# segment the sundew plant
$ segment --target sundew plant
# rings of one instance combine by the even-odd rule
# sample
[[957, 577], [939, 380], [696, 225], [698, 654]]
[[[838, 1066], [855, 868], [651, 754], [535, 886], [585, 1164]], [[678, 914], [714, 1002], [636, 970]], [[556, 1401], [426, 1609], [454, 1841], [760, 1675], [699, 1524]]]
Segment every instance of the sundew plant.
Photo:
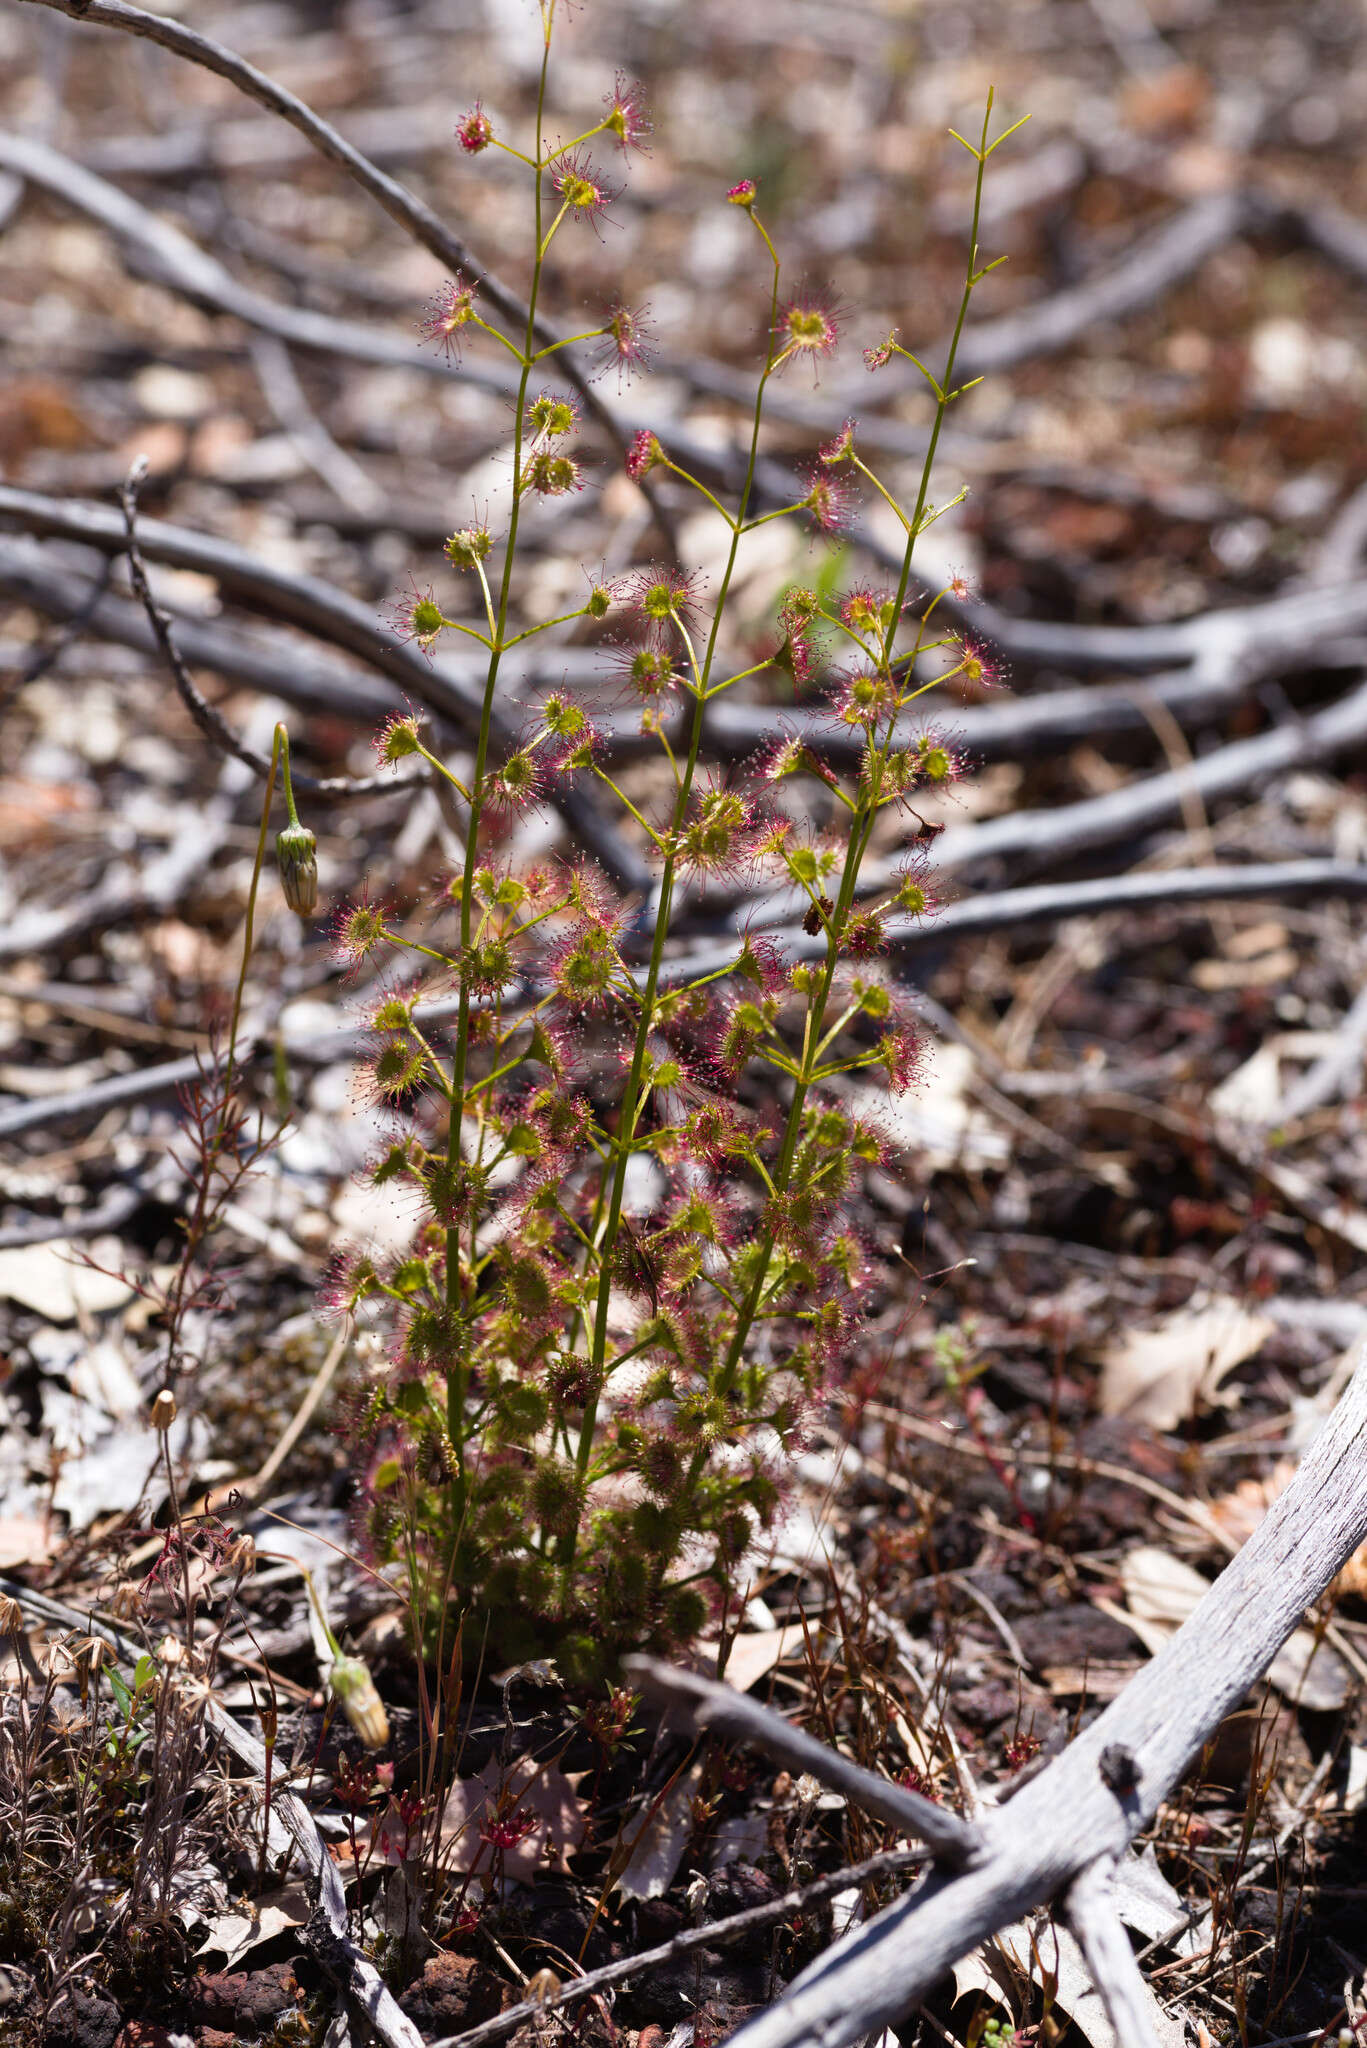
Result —
[[[377, 1313], [392, 1334], [387, 1374], [364, 1414], [366, 1532], [379, 1559], [404, 1566], [427, 1647], [455, 1638], [493, 1665], [549, 1653], [572, 1682], [597, 1681], [627, 1648], [679, 1649], [743, 1586], [747, 1556], [781, 1511], [790, 1461], [857, 1332], [869, 1267], [849, 1214], [861, 1173], [882, 1151], [875, 1124], [851, 1112], [848, 1076], [908, 1088], [921, 1049], [912, 1015], [882, 960], [895, 922], [932, 912], [918, 798], [961, 772], [954, 745], [903, 716], [926, 687], [920, 658], [935, 649], [942, 675], [984, 680], [983, 655], [939, 626], [938, 595], [913, 588], [915, 542], [934, 517], [929, 481], [970, 296], [984, 274], [976, 247], [992, 102], [977, 143], [973, 222], [959, 319], [938, 378], [890, 337], [864, 354], [871, 371], [903, 356], [929, 383], [934, 419], [915, 503], [903, 508], [864, 457], [852, 419], [812, 458], [787, 505], [756, 505], [755, 475], [771, 383], [834, 352], [844, 317], [824, 293], [790, 289], [748, 179], [717, 200], [744, 210], [772, 285], [739, 491], [727, 502], [673, 459], [667, 432], [638, 431], [626, 451], [627, 473], [656, 491], [697, 493], [727, 524], [730, 548], [713, 589], [674, 562], [590, 579], [582, 605], [554, 619], [527, 618], [519, 530], [528, 501], [567, 499], [581, 487], [578, 398], [561, 351], [592, 349], [598, 369], [640, 370], [649, 352], [645, 312], [614, 302], [590, 331], [547, 344], [539, 318], [547, 253], [563, 238], [587, 232], [615, 195], [593, 154], [640, 149], [650, 129], [639, 89], [619, 76], [598, 119], [567, 143], [549, 140], [544, 106], [558, 0], [540, 0], [543, 58], [533, 132], [505, 134], [478, 103], [455, 131], [465, 153], [502, 149], [526, 177], [530, 234], [526, 325], [509, 332], [458, 274], [431, 305], [424, 332], [438, 347], [488, 346], [517, 365], [511, 508], [504, 532], [476, 522], [452, 532], [444, 552], [473, 605], [415, 587], [395, 608], [395, 628], [429, 651], [453, 634], [485, 650], [483, 709], [471, 764], [441, 758], [417, 714], [392, 719], [376, 741], [382, 763], [421, 757], [458, 809], [465, 857], [419, 928], [367, 897], [340, 914], [338, 942], [352, 966], [385, 964], [372, 1011], [374, 1087], [395, 1121], [372, 1177], [417, 1199], [416, 1236], [403, 1258], [349, 1258], [331, 1284], [339, 1309]], [[887, 500], [906, 539], [893, 587], [786, 591], [770, 651], [738, 662], [727, 614], [742, 539], [769, 520], [802, 515], [820, 535], [840, 533], [864, 492]], [[651, 816], [613, 779], [589, 710], [563, 689], [542, 696], [513, 746], [495, 745], [507, 650], [580, 621], [603, 622], [606, 658], [660, 749], [673, 795]], [[781, 732], [747, 772], [728, 778], [701, 769], [706, 705], [769, 668], [823, 697], [831, 724], [857, 735], [857, 765], [836, 770], [811, 741]], [[509, 862], [510, 823], [572, 778], [634, 834], [652, 869], [649, 896], [627, 901], [584, 859]], [[723, 965], [694, 969], [671, 930], [680, 908], [706, 889], [781, 891], [796, 907], [792, 942], [751, 929]], [[861, 869], [882, 812], [907, 811], [906, 858], [882, 892], [861, 889]]]

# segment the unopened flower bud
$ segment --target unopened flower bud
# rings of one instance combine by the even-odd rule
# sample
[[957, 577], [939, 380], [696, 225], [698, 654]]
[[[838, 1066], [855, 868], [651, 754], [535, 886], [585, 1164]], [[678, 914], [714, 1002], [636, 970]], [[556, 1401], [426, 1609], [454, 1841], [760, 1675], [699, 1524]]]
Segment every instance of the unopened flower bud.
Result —
[[562, 1987], [562, 1981], [552, 1969], [543, 1967], [527, 1980], [524, 1990], [524, 1998], [533, 2004], [544, 2005], [558, 1994]]
[[757, 185], [753, 178], [745, 178], [728, 190], [726, 197], [729, 204], [742, 207], [748, 211], [753, 210], [757, 196]]
[[317, 906], [317, 884], [316, 838], [311, 830], [299, 824], [290, 824], [277, 835], [276, 845], [277, 861], [287, 905], [299, 916], [309, 916]]
[[174, 1394], [168, 1389], [162, 1389], [155, 1398], [151, 1406], [150, 1419], [152, 1427], [159, 1433], [163, 1434], [169, 1430], [177, 1415], [177, 1405]]
[[444, 545], [444, 551], [454, 566], [461, 569], [473, 568], [489, 554], [492, 544], [491, 534], [485, 526], [473, 526], [453, 532]]
[[471, 155], [482, 152], [492, 140], [492, 126], [479, 101], [464, 115], [455, 130], [456, 138], [464, 152]]
[[634, 481], [638, 481], [666, 460], [663, 449], [656, 435], [648, 429], [642, 429], [636, 433], [629, 446], [625, 460], [625, 466], [628, 476]]
[[382, 1748], [388, 1743], [390, 1730], [386, 1710], [375, 1687], [368, 1667], [360, 1658], [341, 1656], [333, 1662], [328, 1681], [331, 1692], [341, 1705], [349, 1723], [357, 1732], [367, 1748]]

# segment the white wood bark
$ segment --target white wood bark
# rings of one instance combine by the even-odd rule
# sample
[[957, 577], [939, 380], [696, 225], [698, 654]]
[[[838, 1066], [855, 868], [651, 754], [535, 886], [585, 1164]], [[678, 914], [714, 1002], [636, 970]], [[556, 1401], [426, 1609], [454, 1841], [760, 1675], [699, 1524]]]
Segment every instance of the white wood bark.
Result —
[[[1278, 1649], [1367, 1534], [1367, 1364], [1360, 1364], [1344, 1395], [1307, 1453], [1298, 1474], [1180, 1631], [1076, 1741], [1005, 1804], [981, 1816], [981, 1848], [966, 1870], [934, 1869], [910, 1894], [841, 1939], [796, 1978], [783, 1997], [737, 2032], [733, 2048], [842, 2048], [903, 2018], [962, 1956], [1039, 1905], [1066, 1901], [1086, 1872], [1120, 1856], [1224, 1719], [1267, 1668]], [[1108, 1968], [1100, 1883], [1083, 1882], [1074, 1896], [1095, 1968], [1121, 2043], [1136, 2048], [1153, 2038], [1139, 2022], [1133, 1975]], [[1133, 1785], [1126, 1790], [1125, 1757], [1133, 1759]]]

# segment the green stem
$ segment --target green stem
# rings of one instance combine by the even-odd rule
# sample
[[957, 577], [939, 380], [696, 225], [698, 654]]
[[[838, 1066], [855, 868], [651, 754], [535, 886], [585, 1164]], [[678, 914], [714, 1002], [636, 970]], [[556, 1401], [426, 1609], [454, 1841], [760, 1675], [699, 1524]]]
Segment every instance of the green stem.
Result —
[[[519, 525], [527, 392], [534, 346], [536, 313], [545, 243], [542, 227], [543, 130], [551, 38], [548, 20], [538, 85], [534, 195], [536, 255], [533, 264], [520, 380], [515, 410], [512, 506], [505, 549], [496, 621], [491, 619], [491, 646], [474, 763], [460, 894], [461, 957], [466, 958], [470, 944], [479, 836], [496, 690], [507, 623]], [[468, 1333], [460, 1316], [462, 1305], [460, 1228], [452, 1223], [445, 1232], [447, 1308], [454, 1320], [460, 1318], [457, 1359], [447, 1381], [447, 1426], [458, 1467], [455, 1485], [457, 1526], [463, 1519], [466, 1494], [465, 1413], [469, 1387]], [[461, 976], [448, 1136], [448, 1162], [455, 1168], [460, 1159], [470, 1033], [470, 1002], [468, 980]]]
[[[746, 475], [738, 503], [726, 565], [719, 586], [703, 662], [697, 677], [689, 750], [683, 776], [678, 785], [662, 875], [650, 957], [641, 1002], [631, 1064], [614, 1141], [614, 1163], [604, 1228], [599, 1243], [599, 1274], [591, 1355], [594, 1365], [602, 1367], [606, 1356], [612, 1258], [620, 1228], [626, 1170], [644, 1100], [641, 1084], [664, 952], [670, 925], [677, 870], [676, 839], [687, 809], [701, 748], [708, 686], [757, 466], [765, 392], [774, 368], [773, 333], [777, 318], [780, 266], [766, 232], [752, 214], [775, 264], [765, 365], [756, 393]], [[586, 1477], [592, 1453], [597, 1404], [595, 1399], [585, 1409], [576, 1461], [580, 1475]]]
[[[818, 989], [808, 1007], [801, 1066], [794, 1084], [774, 1185], [780, 1196], [786, 1190], [795, 1159], [803, 1112], [819, 1066], [818, 1034], [838, 962], [839, 934], [852, 902], [860, 868], [874, 824], [877, 805], [866, 800], [852, 824], [835, 911], [831, 917], [827, 956]], [[906, 597], [916, 540], [921, 530], [940, 433], [949, 404], [954, 365], [976, 279], [978, 242], [992, 98], [989, 93], [979, 150], [966, 278], [943, 377], [939, 384], [935, 417], [922, 467], [915, 510], [907, 525], [907, 540], [891, 619], [884, 639], [881, 668], [890, 675], [897, 631]], [[765, 1233], [755, 1274], [729, 1349], [723, 1377], [728, 1385], [738, 1368], [765, 1293], [775, 1240], [772, 1229]]]

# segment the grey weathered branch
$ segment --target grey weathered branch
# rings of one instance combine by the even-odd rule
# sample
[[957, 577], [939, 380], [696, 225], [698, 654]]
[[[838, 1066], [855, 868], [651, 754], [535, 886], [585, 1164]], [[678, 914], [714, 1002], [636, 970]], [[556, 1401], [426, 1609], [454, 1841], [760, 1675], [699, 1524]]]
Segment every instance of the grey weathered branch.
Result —
[[[1130, 843], [1162, 826], [1184, 822], [1192, 799], [1204, 806], [1224, 797], [1241, 795], [1289, 773], [1358, 749], [1367, 737], [1367, 681], [1361, 681], [1343, 699], [1303, 719], [1291, 719], [1254, 738], [1232, 742], [1176, 769], [1140, 778], [1097, 796], [1045, 810], [1019, 810], [980, 822], [949, 826], [933, 844], [936, 876], [983, 871], [1023, 873]], [[792, 917], [803, 902], [796, 890], [775, 893], [756, 902], [752, 895], [740, 899], [730, 915], [733, 930]], [[860, 897], [875, 896], [894, 885], [895, 861], [866, 861], [856, 890]]]
[[1153, 2021], [1153, 1995], [1146, 1983], [1114, 1901], [1113, 1879], [1116, 1863], [1114, 1856], [1105, 1856], [1083, 1870], [1068, 1889], [1064, 1899], [1064, 1913], [1106, 2007], [1121, 2048], [1158, 2048]]
[[[516, 381], [497, 360], [472, 359], [457, 369], [435, 355], [415, 356], [411, 347], [368, 325], [278, 303], [243, 286], [186, 236], [89, 171], [42, 143], [0, 131], [0, 165], [46, 186], [117, 234], [150, 274], [195, 301], [234, 316], [287, 344], [387, 365], [420, 366], [439, 376], [456, 375], [506, 394]], [[1234, 607], [1168, 626], [1089, 626], [1021, 619], [984, 603], [959, 608], [966, 621], [1016, 663], [1144, 670], [1184, 662], [1221, 669], [1254, 644], [1305, 650], [1325, 639], [1367, 626], [1367, 581], [1336, 588], [1295, 592], [1258, 606]], [[757, 467], [754, 503], [772, 506], [794, 502], [794, 479], [786, 466], [766, 458]], [[717, 479], [736, 465], [670, 428], [678, 452], [702, 477]], [[634, 423], [593, 395], [593, 409], [620, 445]], [[857, 541], [879, 562], [900, 561], [862, 521], [854, 530]], [[70, 6], [73, 0], [29, 0], [29, 4]]]
[[976, 324], [964, 335], [955, 372], [966, 379], [983, 376], [1071, 345], [1105, 321], [1118, 319], [1149, 304], [1196, 269], [1242, 230], [1250, 216], [1250, 202], [1240, 189], [1197, 199], [1143, 238], [1111, 267], [1018, 311]]
[[[1071, 742], [1152, 730], [1147, 706], [1156, 703], [1188, 731], [1218, 718], [1242, 700], [1256, 683], [1300, 667], [1303, 657], [1254, 642], [1240, 658], [1215, 671], [1186, 667], [1128, 682], [1054, 689], [966, 706], [939, 707], [939, 714], [968, 752], [986, 761], [1018, 760]], [[358, 670], [330, 663], [264, 633], [248, 635], [222, 622], [177, 617], [175, 635], [187, 661], [295, 704], [376, 724], [402, 703], [400, 695]], [[0, 591], [56, 619], [87, 621], [95, 635], [140, 650], [156, 646], [141, 611], [72, 571], [57, 567], [31, 544], [0, 542]], [[703, 751], [726, 762], [743, 762], [782, 729], [819, 744], [826, 758], [843, 767], [856, 764], [862, 748], [858, 733], [831, 720], [824, 705], [807, 703], [778, 710], [721, 699], [708, 705]], [[593, 650], [556, 644], [540, 656], [531, 652], [516, 688], [554, 681], [580, 687], [602, 679], [602, 656]], [[600, 716], [605, 759], [621, 760], [656, 751], [658, 741], [641, 733], [637, 716], [625, 711]], [[1337, 642], [1316, 647], [1316, 663], [1322, 667], [1361, 666], [1365, 652], [1361, 642]], [[441, 672], [463, 673], [460, 657], [446, 654]], [[925, 720], [908, 721], [907, 731], [920, 730]]]
[[674, 1668], [649, 1656], [631, 1656], [623, 1660], [629, 1675], [647, 1700], [679, 1711], [694, 1729], [705, 1729], [757, 1747], [792, 1770], [809, 1773], [863, 1810], [928, 1843], [939, 1865], [953, 1869], [968, 1868], [982, 1847], [975, 1827], [926, 1797], [865, 1770], [749, 1696], [699, 1673]]
[[1010, 861], [1015, 873], [1024, 861], [1035, 868], [1129, 839], [1184, 818], [1184, 805], [1196, 797], [1204, 807], [1220, 798], [1243, 794], [1276, 778], [1360, 748], [1367, 736], [1367, 681], [1359, 681], [1342, 699], [1304, 718], [1289, 720], [1257, 736], [1227, 744], [1175, 770], [1140, 778], [1102, 795], [1048, 810], [1018, 811], [978, 823], [949, 827], [935, 845], [936, 868], [946, 872], [979, 866], [986, 861]]
[[1282, 1124], [1297, 1120], [1355, 1086], [1362, 1072], [1367, 1035], [1367, 988], [1362, 988], [1336, 1028], [1330, 1049], [1320, 1058], [1286, 1091], [1269, 1123]]
[[[889, 950], [904, 957], [941, 947], [957, 938], [1125, 909], [1164, 911], [1214, 902], [1367, 896], [1367, 866], [1321, 859], [1286, 863], [1139, 874], [997, 892], [948, 905], [928, 925], [890, 921]], [[0, 1139], [96, 1119], [110, 1109], [168, 1097], [192, 1081], [201, 1068], [193, 1055], [95, 1083], [65, 1095], [43, 1097], [0, 1108]], [[365, 1047], [361, 1032], [342, 1030], [324, 1037], [285, 1038], [284, 1049], [288, 1059], [323, 1065], [359, 1055]], [[674, 986], [723, 969], [737, 958], [736, 940], [732, 939], [664, 961], [660, 977], [663, 986]], [[770, 933], [793, 958], [825, 958], [826, 942], [796, 926], [783, 926]], [[274, 1057], [274, 1041], [264, 1039], [238, 1047], [239, 1069]], [[446, 1004], [419, 1005], [417, 1015], [429, 1023], [451, 1014]], [[544, 984], [531, 983], [523, 993], [532, 1000], [547, 992]]]
[[[427, 661], [417, 647], [381, 627], [368, 607], [321, 579], [289, 572], [230, 543], [153, 520], [141, 520], [137, 535], [146, 558], [212, 576], [224, 592], [245, 604], [284, 619], [323, 640], [351, 652], [399, 684], [404, 693], [469, 733], [478, 731], [481, 703], [479, 687], [459, 672]], [[0, 484], [0, 522], [30, 533], [76, 541], [106, 554], [125, 551], [126, 537], [121, 517], [109, 508], [60, 500]], [[574, 836], [627, 890], [648, 890], [650, 879], [641, 862], [593, 800], [574, 787], [561, 786], [551, 796]], [[511, 745], [516, 731], [510, 718], [496, 705], [491, 728], [499, 744]]]
[[517, 375], [493, 359], [457, 368], [438, 356], [418, 354], [412, 343], [362, 323], [282, 304], [246, 286], [180, 230], [44, 142], [0, 130], [0, 167], [57, 196], [114, 234], [144, 275], [211, 311], [228, 315], [285, 343], [386, 367], [422, 368], [437, 377], [461, 377], [505, 394], [516, 392]]
[[[960, 1957], [1037, 1906], [1066, 1901], [1077, 1881], [1104, 1859], [1116, 1859], [1156, 1812], [1210, 1736], [1267, 1668], [1279, 1648], [1367, 1535], [1367, 1366], [1360, 1365], [1342, 1399], [1309, 1450], [1294, 1479], [1183, 1627], [1084, 1733], [1015, 1796], [980, 1819], [984, 1847], [976, 1863], [956, 1875], [936, 1869], [909, 1895], [844, 1937], [798, 1977], [780, 2000], [736, 2033], [737, 2048], [840, 2048], [901, 2021]], [[1119, 2031], [1129, 2028], [1125, 1986], [1103, 1958], [1101, 1991], [1112, 1995], [1112, 2018]], [[1084, 1924], [1092, 1893], [1083, 1888]]]

